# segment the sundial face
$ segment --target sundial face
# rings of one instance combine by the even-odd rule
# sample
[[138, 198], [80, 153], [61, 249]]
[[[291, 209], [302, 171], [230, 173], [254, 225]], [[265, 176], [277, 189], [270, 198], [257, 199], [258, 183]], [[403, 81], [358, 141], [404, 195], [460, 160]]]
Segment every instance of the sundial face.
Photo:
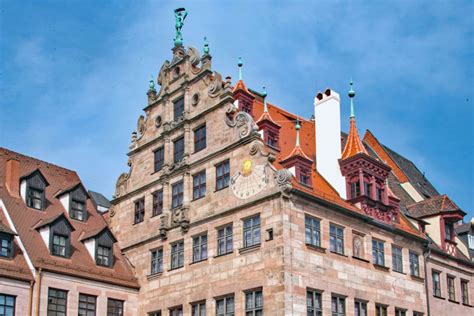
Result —
[[245, 199], [255, 195], [262, 191], [268, 183], [268, 178], [266, 170], [264, 165], [254, 165], [253, 161], [247, 158], [243, 162], [240, 170], [235, 173], [231, 180], [231, 187], [233, 192], [235, 196], [241, 199]]

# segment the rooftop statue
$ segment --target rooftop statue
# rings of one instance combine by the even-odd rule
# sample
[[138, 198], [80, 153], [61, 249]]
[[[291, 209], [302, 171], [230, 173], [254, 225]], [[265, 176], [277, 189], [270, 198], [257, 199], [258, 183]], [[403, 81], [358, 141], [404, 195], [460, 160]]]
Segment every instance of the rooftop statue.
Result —
[[188, 14], [185, 8], [178, 8], [173, 12], [175, 12], [176, 26], [175, 24], [176, 32], [176, 36], [174, 40], [174, 45], [177, 46], [182, 46], [183, 42], [182, 33], [181, 35], [181, 30], [184, 24], [185, 23], [183, 23]]

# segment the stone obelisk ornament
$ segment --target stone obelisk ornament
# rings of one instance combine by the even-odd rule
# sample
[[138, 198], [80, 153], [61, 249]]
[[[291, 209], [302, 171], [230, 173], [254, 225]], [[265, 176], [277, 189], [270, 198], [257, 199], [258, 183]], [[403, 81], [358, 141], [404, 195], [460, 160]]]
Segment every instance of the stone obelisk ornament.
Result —
[[182, 26], [183, 28], [185, 18], [186, 18], [188, 13], [185, 8], [178, 8], [173, 12], [175, 12], [176, 26], [175, 24], [176, 32], [176, 36], [174, 40], [174, 45], [177, 46], [182, 46], [183, 44], [183, 40], [181, 32]]

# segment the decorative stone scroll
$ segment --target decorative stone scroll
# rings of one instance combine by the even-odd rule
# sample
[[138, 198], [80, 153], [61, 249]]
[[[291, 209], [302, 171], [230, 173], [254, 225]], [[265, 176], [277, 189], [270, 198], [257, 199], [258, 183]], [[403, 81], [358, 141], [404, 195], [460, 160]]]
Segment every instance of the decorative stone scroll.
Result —
[[197, 67], [201, 60], [201, 57], [199, 52], [196, 48], [189, 46], [191, 47], [188, 47], [187, 55], [189, 56], [189, 60], [191, 64], [193, 67]]
[[118, 178], [116, 184], [116, 189], [113, 197], [116, 198], [121, 196], [125, 194], [127, 190], [127, 187], [128, 181], [131, 175], [133, 167], [132, 163], [130, 158], [126, 164], [130, 167], [128, 173], [122, 173]]
[[276, 172], [274, 176], [276, 182], [278, 187], [282, 193], [286, 196], [289, 196], [290, 192], [292, 188], [292, 184], [291, 183], [293, 175], [291, 173], [288, 169], [281, 169]]
[[146, 130], [146, 125], [147, 119], [142, 115], [139, 116], [137, 123], [137, 130], [140, 135], [140, 137], [143, 136], [143, 135]]
[[249, 154], [252, 155], [260, 154], [261, 156], [266, 157], [270, 163], [274, 162], [276, 159], [275, 155], [269, 152], [264, 149], [265, 147], [261, 140], [255, 140], [251, 145], [250, 147]]
[[232, 115], [236, 112], [235, 108], [235, 104], [232, 104], [226, 112], [226, 124], [230, 127], [236, 127], [238, 130], [239, 138], [241, 139], [255, 133], [258, 133], [258, 127], [255, 123], [252, 117], [248, 113], [244, 112], [239, 112], [234, 116]]
[[221, 74], [217, 73], [219, 72], [214, 72], [212, 81], [210, 82], [208, 90], [208, 95], [212, 98], [217, 97], [222, 89], [223, 87], [223, 83]]

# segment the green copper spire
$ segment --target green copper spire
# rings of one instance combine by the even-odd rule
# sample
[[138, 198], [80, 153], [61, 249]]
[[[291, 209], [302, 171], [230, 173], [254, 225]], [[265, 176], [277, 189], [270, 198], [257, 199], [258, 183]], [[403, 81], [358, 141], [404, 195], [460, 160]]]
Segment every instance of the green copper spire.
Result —
[[188, 14], [185, 8], [178, 8], [174, 10], [176, 23], [175, 24], [176, 32], [176, 36], [174, 40], [174, 43], [175, 47], [178, 46], [182, 46], [183, 44], [183, 40], [181, 30], [184, 24], [185, 23], [183, 23]]
[[239, 75], [239, 80], [242, 80], [242, 68], [243, 64], [242, 59], [240, 56], [238, 59]]
[[155, 90], [155, 84], [153, 79], [153, 75], [150, 75], [151, 79], [150, 77], [149, 86], [149, 90]]
[[355, 95], [355, 91], [353, 89], [353, 82], [351, 78], [350, 85], [350, 89], [348, 93], [348, 95], [350, 98], [350, 117], [352, 118], [356, 117], [355, 116], [354, 108], [353, 99]]
[[266, 98], [267, 94], [265, 86], [263, 86], [263, 90], [261, 94], [264, 100], [264, 112], [267, 113], [268, 111]]
[[208, 45], [207, 37], [204, 37], [204, 47], [203, 51], [205, 55], [208, 55], [209, 53], [209, 43]]
[[297, 118], [295, 127], [296, 131], [296, 147], [299, 147], [300, 145], [299, 131], [301, 127], [300, 122]]

